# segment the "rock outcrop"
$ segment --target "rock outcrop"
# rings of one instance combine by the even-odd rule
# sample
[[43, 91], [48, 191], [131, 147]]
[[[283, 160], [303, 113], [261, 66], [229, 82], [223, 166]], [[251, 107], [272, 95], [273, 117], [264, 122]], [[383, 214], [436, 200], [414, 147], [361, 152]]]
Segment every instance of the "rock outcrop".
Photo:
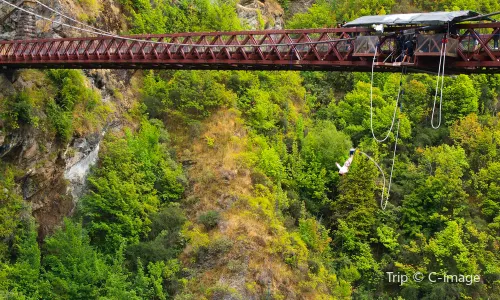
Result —
[[298, 13], [302, 13], [307, 12], [308, 8], [312, 6], [316, 1], [314, 0], [295, 0], [289, 2], [288, 7], [286, 14], [287, 19], [291, 18], [294, 15]]
[[283, 21], [283, 16], [284, 12], [282, 8], [279, 3], [274, 0], [261, 1], [257, 0], [242, 0], [237, 6], [237, 10], [239, 18], [243, 20], [252, 29], [283, 29], [284, 24]]

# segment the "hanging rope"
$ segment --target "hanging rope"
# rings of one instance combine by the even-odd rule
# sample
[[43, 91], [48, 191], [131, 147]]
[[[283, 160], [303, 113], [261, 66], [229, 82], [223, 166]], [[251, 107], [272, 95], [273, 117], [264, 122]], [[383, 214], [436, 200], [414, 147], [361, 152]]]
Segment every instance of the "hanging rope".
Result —
[[383, 185], [381, 199], [380, 204], [382, 209], [385, 210], [385, 208], [387, 204], [387, 199], [384, 204], [384, 200], [385, 192], [386, 181], [385, 174], [382, 169], [374, 159], [370, 156], [364, 152], [360, 150], [358, 150], [359, 152], [360, 153], [366, 156], [367, 158], [373, 162], [380, 172], [383, 178]]
[[385, 174], [382, 169], [376, 161], [367, 154], [362, 151], [358, 151], [363, 154], [373, 162], [379, 170], [383, 177], [383, 185], [380, 205], [381, 205], [382, 210], [385, 210], [389, 199], [395, 162], [400, 127], [402, 108], [402, 101], [404, 93], [404, 89], [402, 87], [402, 80], [403, 76], [406, 72], [406, 68], [404, 65], [401, 72], [400, 83], [397, 97], [396, 106], [393, 115], [393, 119], [389, 130], [385, 138], [381, 140], [377, 139], [374, 134], [373, 127], [373, 110], [372, 99], [373, 77], [373, 68], [375, 61], [375, 55], [374, 60], [372, 67], [372, 82], [370, 96], [370, 104], [371, 102], [370, 113], [371, 129], [373, 138], [378, 142], [382, 142], [388, 139], [394, 125], [398, 108], [399, 106], [399, 113], [395, 139], [391, 169], [389, 179], [389, 183], [387, 187], [387, 194], [385, 193], [386, 181]]
[[377, 142], [381, 143], [385, 141], [389, 138], [390, 134], [391, 133], [395, 123], [396, 115], [402, 86], [403, 72], [401, 74], [399, 88], [395, 106], [392, 118], [391, 125], [385, 137], [381, 139], [378, 139], [375, 135], [373, 125], [373, 88], [374, 68], [376, 60], [378, 49], [378, 42], [375, 50], [375, 54], [373, 58], [371, 74], [370, 98], [370, 124], [371, 132], [373, 137]]
[[[431, 118], [431, 126], [433, 129], [437, 129], [440, 127], [442, 118], [442, 101], [443, 97], [444, 77], [444, 71], [446, 58], [447, 40], [449, 33], [449, 22], [448, 24], [448, 29], [446, 34], [443, 39], [440, 54], [440, 58], [438, 68], [438, 73], [436, 83], [436, 87]], [[434, 124], [434, 118], [437, 98], [438, 90], [439, 89], [440, 77], [441, 77], [440, 97], [439, 106], [439, 114], [438, 123], [436, 127]]]
[[[398, 139], [399, 135], [400, 123], [401, 120], [399, 116], [398, 121], [398, 123], [396, 133], [394, 148], [392, 161], [391, 172], [390, 172], [388, 188], [387, 193], [387, 197], [385, 203], [385, 204], [386, 205], [382, 207], [385, 211], [385, 207], [387, 204], [390, 194], [390, 189], [391, 191], [393, 173], [395, 162], [397, 147]], [[401, 114], [401, 109], [400, 112]]]
[[[386, 183], [386, 179], [384, 171], [382, 169], [378, 163], [370, 156], [364, 152], [360, 150], [358, 151], [361, 153], [374, 163], [383, 177], [383, 185], [380, 203], [382, 210], [385, 210], [389, 199], [392, 184], [393, 172], [394, 168], [397, 149], [397, 145], [399, 136], [400, 122], [401, 120], [399, 115], [398, 119], [398, 122], [396, 130], [396, 134], [394, 147], [393, 154], [391, 169], [389, 179], [389, 183], [387, 186], [387, 194], [385, 193]], [[400, 108], [400, 115], [401, 113], [401, 106]], [[403, 95], [404, 93], [404, 89], [402, 93]]]

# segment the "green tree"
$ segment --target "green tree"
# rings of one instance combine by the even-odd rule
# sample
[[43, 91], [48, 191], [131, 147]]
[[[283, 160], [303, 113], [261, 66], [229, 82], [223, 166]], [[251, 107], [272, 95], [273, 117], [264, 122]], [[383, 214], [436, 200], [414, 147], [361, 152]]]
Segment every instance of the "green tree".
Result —
[[[20, 223], [21, 214], [23, 210], [23, 204], [21, 195], [18, 194], [15, 189], [16, 188], [14, 176], [14, 170], [9, 166], [5, 165], [0, 161], [0, 238], [6, 242], [14, 239], [16, 230]], [[7, 243], [2, 243], [0, 246], [0, 261], [8, 257], [8, 250]]]
[[335, 163], [344, 161], [348, 157], [349, 150], [352, 146], [351, 142], [346, 134], [337, 130], [334, 124], [330, 121], [320, 120], [315, 125], [308, 133], [304, 139], [302, 153], [306, 160], [310, 161], [316, 158], [327, 171], [336, 171], [337, 169]]
[[467, 196], [462, 179], [464, 173], [469, 167], [464, 150], [459, 147], [451, 147], [447, 145], [443, 145], [436, 147], [428, 148], [423, 151], [420, 160], [420, 176], [416, 178], [413, 191], [405, 196], [402, 205], [402, 211], [403, 217], [401, 225], [407, 233], [412, 234], [423, 232], [428, 235], [443, 229], [444, 224], [450, 217], [458, 215], [466, 209], [467, 205]]
[[298, 13], [293, 16], [290, 21], [286, 24], [288, 28], [294, 29], [317, 28], [331, 28], [336, 27], [337, 21], [334, 15], [331, 2], [326, 1], [322, 0], [315, 3], [304, 13]]
[[36, 225], [33, 219], [30, 218], [21, 225], [17, 234], [17, 238], [11, 253], [14, 258], [12, 263], [4, 260], [0, 261], [0, 295], [12, 296], [14, 298], [24, 299], [26, 297], [36, 299], [40, 298], [46, 283], [42, 277], [41, 260], [41, 252], [38, 245]]
[[177, 116], [188, 121], [198, 119], [209, 116], [215, 109], [225, 105], [231, 105], [235, 99], [235, 95], [226, 89], [223, 83], [226, 80], [223, 73], [210, 72], [204, 71], [178, 71], [173, 74], [171, 78], [165, 79], [151, 72], [147, 75], [144, 81], [143, 93], [146, 104], [151, 115], [164, 113]]
[[65, 220], [63, 228], [58, 230], [50, 237], [45, 240], [43, 265], [46, 272], [45, 277], [50, 285], [50, 289], [46, 291], [46, 297], [53, 299], [86, 299], [89, 297], [98, 297], [107, 277], [107, 267], [104, 261], [89, 243], [89, 239], [83, 230], [80, 224], [74, 223], [69, 220]]
[[125, 138], [112, 137], [105, 141], [101, 158], [99, 165], [88, 179], [90, 187], [90, 193], [83, 198], [83, 213], [88, 222], [87, 227], [92, 241], [102, 249], [109, 253], [115, 252], [122, 243], [135, 244], [149, 232], [151, 223], [150, 214], [157, 212], [161, 202], [177, 201], [182, 194], [184, 177], [181, 169], [169, 158], [165, 149], [160, 142], [161, 134], [160, 128], [148, 122], [144, 121], [137, 136], [133, 136], [129, 131]]
[[457, 119], [464, 117], [470, 113], [478, 111], [478, 94], [470, 77], [464, 75], [460, 75], [453, 79], [445, 80], [445, 86], [443, 89], [443, 121], [448, 125]]
[[486, 168], [481, 169], [477, 177], [478, 195], [481, 200], [481, 205], [483, 214], [487, 217], [487, 220], [492, 221], [500, 215], [500, 162], [493, 162]]
[[341, 219], [349, 223], [352, 228], [356, 230], [356, 236], [363, 238], [367, 238], [371, 233], [376, 222], [375, 215], [379, 202], [375, 197], [375, 192], [377, 188], [376, 181], [379, 175], [378, 171], [371, 161], [369, 161], [361, 156], [355, 156], [348, 173], [341, 178], [339, 185], [339, 196], [337, 201], [332, 202], [332, 219], [335, 220]]
[[496, 159], [497, 153], [497, 144], [494, 137], [495, 135], [495, 130], [489, 126], [483, 125], [479, 122], [477, 115], [473, 113], [453, 123], [450, 129], [450, 137], [465, 150], [472, 169], [476, 171], [487, 166], [491, 162]]
[[206, 0], [186, 0], [177, 2], [156, 0], [151, 1], [141, 0], [120, 0], [128, 6], [132, 14], [132, 31], [135, 33], [159, 33], [191, 32], [200, 31], [228, 31], [241, 29], [241, 24], [236, 12], [236, 3], [230, 0], [217, 0], [213, 2]]

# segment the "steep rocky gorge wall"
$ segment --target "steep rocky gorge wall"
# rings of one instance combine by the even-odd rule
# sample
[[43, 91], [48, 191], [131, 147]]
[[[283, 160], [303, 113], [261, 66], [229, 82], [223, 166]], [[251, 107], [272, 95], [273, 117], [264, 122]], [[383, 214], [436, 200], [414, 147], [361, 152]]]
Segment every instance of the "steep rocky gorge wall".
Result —
[[[100, 142], [107, 131], [118, 130], [123, 122], [123, 114], [132, 108], [137, 97], [129, 87], [131, 73], [126, 71], [113, 72], [100, 70], [87, 72], [89, 79], [88, 83], [93, 89], [98, 90], [103, 102], [114, 108], [102, 125], [92, 132], [85, 132], [81, 135], [75, 134], [68, 143], [62, 142], [49, 133], [43, 128], [31, 125], [23, 125], [15, 129], [6, 129], [4, 120], [0, 120], [0, 160], [14, 166], [24, 174], [17, 177], [18, 190], [26, 202], [31, 206], [32, 212], [40, 225], [39, 230], [42, 237], [49, 232], [73, 211], [77, 200], [84, 191], [85, 180], [91, 166], [97, 161]], [[0, 99], [5, 99], [22, 91], [45, 88], [38, 85], [29, 79], [33, 75], [28, 71], [16, 71], [11, 81], [4, 75], [0, 75]], [[40, 114], [37, 118], [46, 119], [46, 115]], [[119, 94], [113, 91], [121, 90]]]
[[[15, 166], [23, 174], [17, 177], [18, 190], [30, 207], [39, 224], [40, 238], [42, 238], [61, 222], [64, 217], [71, 215], [79, 198], [84, 191], [85, 181], [91, 166], [97, 162], [100, 146], [100, 142], [107, 131], [118, 130], [125, 121], [124, 115], [138, 102], [138, 87], [133, 87], [134, 75], [140, 72], [126, 71], [93, 70], [84, 72], [90, 88], [98, 91], [103, 102], [109, 103], [113, 110], [99, 130], [82, 134], [75, 134], [68, 143], [62, 143], [37, 126], [26, 125], [14, 130], [6, 130], [4, 120], [0, 120], [0, 160]], [[92, 12], [77, 1], [61, 0], [45, 2], [55, 9], [75, 18], [88, 17], [92, 18], [94, 26], [113, 32], [120, 32], [126, 29], [125, 18], [118, 2], [114, 0], [100, 1], [100, 13]], [[252, 29], [282, 29], [284, 25], [284, 12], [279, 3], [273, 0], [262, 1], [254, 0], [243, 0], [236, 6], [239, 17]], [[43, 90], [45, 87], [32, 78], [31, 72], [17, 71], [13, 74], [0, 74], [0, 100], [25, 90]], [[56, 24], [37, 19], [35, 36], [40, 38], [81, 36], [83, 34]], [[14, 39], [16, 32], [16, 26], [20, 19], [19, 14], [14, 12], [8, 16], [0, 27], [0, 39]], [[42, 7], [37, 6], [35, 12], [61, 22], [65, 20]], [[0, 5], [0, 19], [11, 10], [5, 5]]]
[[[126, 29], [126, 20], [123, 15], [119, 1], [111, 0], [96, 1], [97, 6], [90, 8], [86, 1], [60, 0], [41, 1], [56, 11], [62, 12], [66, 16], [83, 21], [91, 19], [94, 26], [106, 31], [117, 33]], [[48, 20], [37, 18], [35, 22], [34, 36], [38, 38], [55, 38], [91, 35], [90, 33], [79, 31], [66, 26], [61, 25], [62, 22], [74, 26], [80, 26], [42, 6], [36, 5], [32, 12], [54, 21], [50, 23]], [[10, 40], [15, 39], [16, 29], [21, 21], [23, 14], [7, 4], [0, 4], [0, 40]], [[14, 0], [7, 0], [14, 4], [18, 5], [20, 1]]]
[[[89, 70], [84, 72], [88, 80], [87, 84], [90, 88], [98, 91], [102, 100], [114, 109], [100, 129], [94, 132], [87, 132], [80, 136], [75, 135], [68, 143], [62, 143], [37, 126], [25, 125], [12, 131], [5, 128], [4, 120], [0, 120], [0, 160], [14, 166], [23, 174], [16, 178], [19, 192], [28, 204], [39, 225], [40, 240], [66, 217], [72, 214], [78, 199], [84, 193], [85, 181], [91, 166], [97, 162], [100, 143], [106, 131], [118, 130], [123, 122], [123, 115], [135, 105], [137, 95], [131, 87], [131, 81], [134, 71]], [[22, 91], [31, 90], [43, 90], [45, 86], [37, 85], [30, 72], [21, 70], [6, 74], [0, 74], [0, 99], [4, 99]], [[100, 1], [102, 13], [91, 15], [103, 30], [118, 32], [126, 26], [118, 3], [112, 0]], [[43, 20], [37, 20], [34, 35], [39, 38], [52, 38], [78, 36], [82, 34], [59, 24], [52, 24]], [[6, 20], [0, 26], [0, 40], [10, 40], [15, 38], [17, 25], [21, 19], [19, 12], [14, 12], [6, 5], [0, 5], [0, 18]], [[58, 11], [77, 19], [85, 14], [94, 14], [80, 4], [79, 1], [56, 0], [46, 4]], [[68, 21], [40, 6], [36, 6], [35, 13], [49, 17], [59, 22]], [[47, 118], [43, 114], [40, 118]]]

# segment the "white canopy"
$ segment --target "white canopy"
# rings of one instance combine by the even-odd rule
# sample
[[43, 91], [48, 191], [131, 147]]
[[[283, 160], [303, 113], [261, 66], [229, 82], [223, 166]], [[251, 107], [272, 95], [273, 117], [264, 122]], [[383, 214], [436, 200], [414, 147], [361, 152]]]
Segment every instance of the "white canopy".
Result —
[[454, 23], [461, 21], [468, 18], [479, 16], [479, 13], [472, 11], [455, 11], [451, 12], [441, 12], [421, 13], [401, 14], [397, 14], [373, 16], [364, 16], [359, 18], [344, 25], [344, 27], [366, 26], [370, 26], [374, 24], [393, 25], [441, 25], [449, 22]]

